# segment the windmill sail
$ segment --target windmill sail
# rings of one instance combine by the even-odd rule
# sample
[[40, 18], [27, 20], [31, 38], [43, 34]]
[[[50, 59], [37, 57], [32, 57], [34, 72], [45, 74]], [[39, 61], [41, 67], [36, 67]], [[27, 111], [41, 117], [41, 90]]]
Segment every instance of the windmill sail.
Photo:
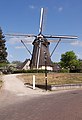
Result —
[[45, 9], [41, 8], [41, 12], [40, 23], [39, 34], [42, 34], [43, 26], [43, 22], [44, 10]]
[[[34, 68], [37, 69], [35, 68], [40, 69], [45, 69], [45, 57], [44, 54], [45, 56], [44, 52], [45, 52], [47, 56], [46, 59], [46, 64], [48, 68], [49, 66], [49, 70], [52, 70], [52, 66], [51, 57], [53, 53], [57, 47], [60, 41], [62, 42], [62, 39], [77, 39], [77, 36], [62, 35], [44, 35], [42, 34], [43, 28], [43, 24], [44, 10], [42, 7], [41, 9], [40, 24], [39, 33], [38, 35], [28, 34], [4, 34], [10, 36], [15, 36], [19, 37], [17, 36], [24, 37], [31, 37], [35, 38], [35, 39], [32, 44], [33, 44], [33, 49], [32, 56], [30, 64], [30, 66], [33, 70]], [[50, 56], [49, 49], [50, 42], [57, 42], [57, 43], [52, 52]], [[59, 40], [47, 40], [48, 38], [51, 39], [51, 38], [53, 39], [55, 38]], [[22, 42], [26, 48], [28, 50], [24, 43]], [[30, 51], [29, 52], [31, 55]], [[42, 68], [43, 66], [44, 68]]]
[[31, 62], [30, 64], [31, 68], [38, 68], [36, 69], [41, 68], [44, 66], [45, 66], [45, 58], [44, 54], [45, 56], [44, 52], [46, 52], [47, 58], [46, 57], [47, 64], [46, 62], [47, 66], [52, 66], [50, 55], [49, 51], [49, 47], [50, 41], [49, 43], [47, 39], [43, 37], [42, 32], [43, 26], [43, 22], [44, 10], [45, 9], [41, 8], [41, 12], [40, 23], [39, 33], [36, 39], [34, 40], [33, 45], [33, 52]]

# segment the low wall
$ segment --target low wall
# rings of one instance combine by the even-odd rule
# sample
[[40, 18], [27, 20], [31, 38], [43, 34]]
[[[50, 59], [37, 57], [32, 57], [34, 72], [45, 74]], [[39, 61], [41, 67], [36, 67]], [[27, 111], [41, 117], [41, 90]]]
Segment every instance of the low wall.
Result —
[[51, 90], [58, 90], [71, 89], [82, 88], [82, 84], [66, 84], [62, 85], [51, 85], [50, 91]]

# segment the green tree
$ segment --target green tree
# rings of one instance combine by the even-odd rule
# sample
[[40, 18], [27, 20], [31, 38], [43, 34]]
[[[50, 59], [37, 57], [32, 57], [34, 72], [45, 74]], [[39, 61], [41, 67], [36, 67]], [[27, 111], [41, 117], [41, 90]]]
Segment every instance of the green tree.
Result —
[[20, 61], [12, 61], [12, 64], [17, 64], [15, 65], [19, 66], [23, 63]]
[[7, 51], [6, 53], [7, 47], [6, 49], [5, 44], [6, 40], [3, 38], [5, 38], [2, 31], [1, 26], [0, 29], [0, 63], [2, 64], [3, 63], [7, 63]]
[[61, 67], [66, 69], [73, 70], [77, 69], [77, 68], [79, 65], [79, 59], [78, 61], [77, 57], [73, 51], [70, 51], [66, 52], [66, 53], [61, 55], [61, 59], [60, 63]]
[[82, 60], [80, 59], [79, 60], [79, 64], [78, 69], [81, 73], [82, 71]]

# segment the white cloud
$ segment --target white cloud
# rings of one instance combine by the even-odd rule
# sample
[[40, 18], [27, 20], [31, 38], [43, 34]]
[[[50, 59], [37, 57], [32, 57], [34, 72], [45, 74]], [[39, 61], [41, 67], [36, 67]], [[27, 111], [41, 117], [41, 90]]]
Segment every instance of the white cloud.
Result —
[[64, 6], [57, 7], [59, 6], [56, 6], [54, 7], [55, 11], [60, 12], [62, 12], [64, 8], [62, 7]]
[[35, 9], [35, 6], [33, 5], [29, 5], [30, 10], [31, 9]]
[[77, 58], [79, 59], [80, 58], [80, 54], [76, 54]]
[[20, 39], [15, 37], [11, 38], [9, 38], [7, 42], [11, 44], [14, 44], [20, 42]]
[[32, 43], [34, 39], [33, 37], [28, 38], [27, 36], [27, 38], [23, 37], [14, 37], [10, 38], [6, 41], [10, 44], [13, 44], [20, 43], [22, 39], [24, 42], [24, 43], [31, 44], [32, 44]]
[[10, 61], [12, 61], [13, 57], [14, 59], [13, 55], [12, 55], [8, 53], [7, 59]]
[[12, 58], [14, 57], [10, 54], [9, 57]]
[[15, 49], [22, 49], [26, 47], [23, 46], [16, 46]]
[[60, 12], [63, 11], [63, 7], [62, 6], [58, 8], [59, 13]]
[[71, 45], [76, 46], [82, 46], [82, 41], [76, 40], [78, 41], [76, 41], [72, 43], [71, 44]]

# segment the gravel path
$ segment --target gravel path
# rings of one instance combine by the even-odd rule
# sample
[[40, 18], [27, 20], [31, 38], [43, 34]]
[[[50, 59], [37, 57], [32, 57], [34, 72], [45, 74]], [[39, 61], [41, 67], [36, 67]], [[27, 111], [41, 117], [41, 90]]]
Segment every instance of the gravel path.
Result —
[[21, 95], [19, 96], [24, 95], [29, 95], [38, 94], [42, 94], [43, 92], [43, 90], [37, 88], [34, 90], [28, 86], [27, 88], [22, 81], [18, 78], [16, 76], [19, 74], [9, 74], [11, 75], [7, 75], [3, 76], [3, 80], [4, 84], [3, 86], [3, 90], [6, 90], [11, 92], [17, 95]]
[[48, 92], [44, 92], [43, 90], [36, 88], [34, 91], [31, 87], [30, 89], [30, 86], [26, 87], [22, 81], [18, 78], [16, 76], [19, 74], [12, 74], [8, 75], [5, 75], [2, 77], [3, 83], [4, 81], [2, 89], [0, 91], [0, 109], [4, 108], [10, 105], [15, 104], [22, 102], [27, 101], [34, 98], [35, 97], [39, 97], [43, 95], [48, 94]]

